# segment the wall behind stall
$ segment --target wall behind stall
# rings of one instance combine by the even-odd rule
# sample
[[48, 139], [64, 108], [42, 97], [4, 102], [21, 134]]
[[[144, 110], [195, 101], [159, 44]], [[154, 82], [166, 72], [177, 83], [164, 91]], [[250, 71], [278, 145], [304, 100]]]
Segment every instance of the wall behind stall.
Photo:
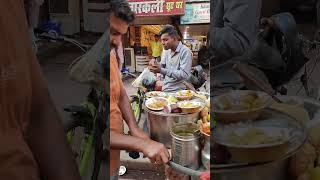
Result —
[[146, 27], [142, 26], [141, 31], [141, 46], [143, 46], [147, 47], [148, 51], [149, 56], [150, 55], [152, 54], [151, 45], [150, 46], [151, 41], [154, 41], [154, 36], [155, 34], [147, 30]]
[[135, 41], [134, 37], [135, 39], [134, 34], [135, 36], [135, 30], [134, 26], [130, 26], [129, 29], [129, 33], [128, 31], [129, 35], [129, 46], [132, 47], [134, 46]]
[[[150, 42], [153, 41], [154, 41], [154, 35], [156, 34], [150, 31], [144, 26], [130, 26], [129, 30], [129, 34], [131, 35], [128, 35], [129, 43], [128, 45], [132, 47], [134, 46], [134, 43], [137, 43], [143, 46], [147, 47], [148, 53], [150, 56], [152, 53], [150, 45]], [[138, 33], [137, 31], [138, 29]]]

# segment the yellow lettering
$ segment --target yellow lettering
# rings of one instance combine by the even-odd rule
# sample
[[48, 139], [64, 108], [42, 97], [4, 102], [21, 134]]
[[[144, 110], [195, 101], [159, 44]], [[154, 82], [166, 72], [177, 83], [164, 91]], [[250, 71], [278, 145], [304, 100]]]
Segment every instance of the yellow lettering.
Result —
[[173, 10], [174, 6], [174, 3], [176, 2], [166, 2], [166, 8], [168, 12], [171, 12]]
[[182, 9], [183, 7], [183, 2], [176, 2], [176, 8], [178, 9]]

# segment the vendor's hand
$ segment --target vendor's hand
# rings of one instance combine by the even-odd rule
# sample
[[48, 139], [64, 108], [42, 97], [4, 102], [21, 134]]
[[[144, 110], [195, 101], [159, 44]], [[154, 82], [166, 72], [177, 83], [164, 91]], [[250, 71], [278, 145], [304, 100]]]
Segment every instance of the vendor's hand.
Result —
[[146, 133], [142, 130], [139, 128], [137, 128], [133, 130], [130, 130], [130, 134], [135, 137], [141, 138], [142, 139], [149, 140], [150, 139], [147, 133]]
[[262, 18], [260, 21], [260, 26], [261, 24], [262, 28], [270, 27], [271, 28], [276, 28], [276, 24], [274, 22], [271, 18]]
[[155, 66], [157, 63], [155, 59], [151, 59], [149, 62], [149, 66]]
[[161, 143], [159, 143], [150, 139], [148, 140], [146, 140], [141, 144], [142, 152], [145, 156], [149, 158], [152, 163], [163, 164], [164, 164], [168, 163], [170, 159], [170, 155], [168, 149]]
[[160, 65], [156, 65], [152, 66], [149, 66], [150, 71], [156, 74], [156, 73], [160, 73], [161, 70]]

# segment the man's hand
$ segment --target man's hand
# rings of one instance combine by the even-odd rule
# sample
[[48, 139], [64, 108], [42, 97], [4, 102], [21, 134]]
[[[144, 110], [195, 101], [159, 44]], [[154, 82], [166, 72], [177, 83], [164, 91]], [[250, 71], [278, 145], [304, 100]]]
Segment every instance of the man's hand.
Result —
[[153, 66], [149, 66], [150, 71], [156, 74], [156, 73], [160, 73], [161, 68], [160, 65], [157, 64]]
[[160, 73], [161, 67], [157, 62], [155, 59], [151, 59], [149, 63], [149, 66], [148, 67], [150, 71], [156, 74], [156, 73]]
[[157, 64], [156, 59], [151, 59], [149, 62], [149, 66], [155, 66]]
[[163, 164], [165, 164], [169, 162], [170, 158], [170, 156], [169, 152], [166, 147], [162, 144], [157, 142], [150, 139], [148, 140], [143, 141], [141, 152], [143, 152], [144, 155], [149, 158], [152, 163]]
[[265, 28], [269, 27], [274, 29], [278, 28], [277, 27], [274, 21], [270, 18], [262, 18], [260, 21], [260, 25], [263, 27], [261, 28]]

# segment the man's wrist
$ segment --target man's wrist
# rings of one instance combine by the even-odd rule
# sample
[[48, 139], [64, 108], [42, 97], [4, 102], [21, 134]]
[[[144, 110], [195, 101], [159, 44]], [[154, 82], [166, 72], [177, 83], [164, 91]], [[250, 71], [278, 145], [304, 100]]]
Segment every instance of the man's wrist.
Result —
[[138, 152], [140, 152], [144, 153], [145, 145], [145, 140], [141, 139], [142, 138], [137, 138], [137, 143], [135, 148], [136, 148]]

